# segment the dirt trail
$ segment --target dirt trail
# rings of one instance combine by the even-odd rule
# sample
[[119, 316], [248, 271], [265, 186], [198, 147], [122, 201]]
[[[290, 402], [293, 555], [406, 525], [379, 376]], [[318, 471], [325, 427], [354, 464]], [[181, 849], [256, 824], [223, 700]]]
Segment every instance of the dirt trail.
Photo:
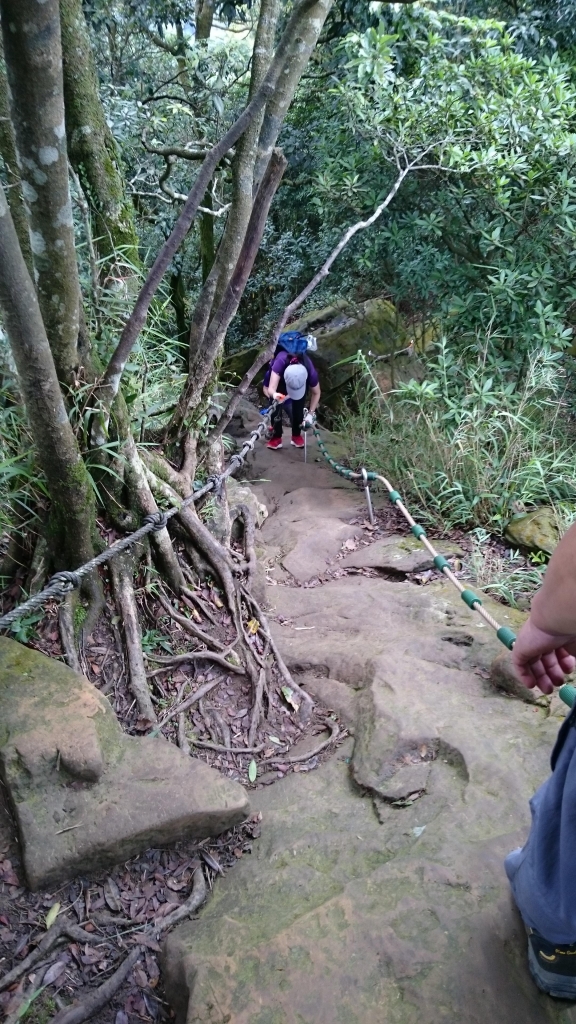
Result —
[[[550, 707], [527, 704], [493, 687], [489, 666], [501, 647], [486, 626], [471, 614], [448, 585], [441, 580], [422, 587], [395, 571], [343, 574], [342, 546], [362, 550], [366, 538], [360, 494], [317, 462], [311, 445], [308, 462], [286, 443], [279, 453], [259, 448], [247, 476], [270, 512], [259, 537], [272, 623], [284, 656], [300, 682], [350, 724], [355, 735], [314, 771], [296, 773], [254, 792], [253, 809], [263, 811], [262, 839], [218, 885], [200, 918], [177, 929], [167, 941], [164, 957], [168, 991], [180, 1021], [246, 1024], [531, 1024], [576, 1022], [576, 1009], [538, 994], [527, 973], [523, 927], [512, 905], [502, 865], [503, 856], [525, 839], [529, 823], [528, 798], [547, 774], [549, 753], [564, 711], [556, 699]], [[500, 618], [514, 626], [515, 616], [499, 607]]]

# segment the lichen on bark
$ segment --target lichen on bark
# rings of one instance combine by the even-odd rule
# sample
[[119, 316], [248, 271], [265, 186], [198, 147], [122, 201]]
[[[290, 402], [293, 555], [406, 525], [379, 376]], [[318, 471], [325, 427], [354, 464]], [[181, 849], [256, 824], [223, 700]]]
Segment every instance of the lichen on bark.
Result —
[[119, 251], [123, 262], [139, 266], [138, 241], [134, 219], [134, 212], [126, 193], [118, 149], [107, 120], [100, 96], [95, 61], [81, 0], [60, 0], [65, 110], [69, 158], [79, 178], [91, 208], [94, 238], [98, 253], [103, 260], [103, 275], [114, 276], [118, 273], [117, 262]]

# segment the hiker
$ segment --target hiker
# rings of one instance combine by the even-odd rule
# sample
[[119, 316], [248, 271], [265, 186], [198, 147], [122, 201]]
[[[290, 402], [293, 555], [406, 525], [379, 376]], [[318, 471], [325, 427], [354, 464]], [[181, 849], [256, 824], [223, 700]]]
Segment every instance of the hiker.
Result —
[[[552, 773], [531, 799], [532, 827], [525, 846], [508, 854], [505, 865], [515, 899], [528, 932], [528, 952], [530, 971], [540, 990], [558, 998], [576, 1000], [576, 704], [561, 727], [551, 759]], [[576, 524], [565, 533], [549, 562], [542, 587], [532, 602], [529, 618], [520, 631], [513, 649], [513, 660], [516, 674], [527, 688], [537, 686], [546, 694], [551, 694], [576, 667], [576, 561]]]
[[[271, 417], [272, 436], [266, 446], [274, 451], [282, 448], [283, 423], [283, 412], [286, 411], [290, 417], [292, 429], [291, 445], [297, 448], [304, 448], [304, 439], [302, 435], [302, 428], [306, 429], [314, 423], [321, 392], [317, 370], [307, 352], [316, 350], [316, 340], [312, 335], [304, 336], [298, 331], [287, 331], [280, 335], [277, 348], [264, 377], [263, 386], [264, 393], [267, 397], [281, 401]], [[305, 402], [307, 389], [310, 388], [310, 406], [305, 418]]]

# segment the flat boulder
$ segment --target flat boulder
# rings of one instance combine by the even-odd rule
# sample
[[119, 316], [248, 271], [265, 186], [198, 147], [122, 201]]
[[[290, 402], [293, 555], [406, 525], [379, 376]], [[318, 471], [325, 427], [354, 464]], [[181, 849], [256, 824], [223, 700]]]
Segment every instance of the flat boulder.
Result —
[[216, 835], [242, 821], [250, 811], [245, 790], [198, 760], [189, 757], [162, 738], [135, 738], [124, 735], [109, 703], [87, 680], [61, 663], [6, 638], [0, 638], [0, 774], [8, 793], [18, 829], [27, 881], [32, 890], [58, 883], [77, 874], [121, 861], [151, 846], [165, 845], [180, 839]]
[[[434, 567], [433, 558], [424, 546], [414, 536], [389, 536], [358, 549], [345, 558], [342, 563], [344, 567], [374, 568], [384, 571], [402, 574], [425, 571]], [[434, 543], [439, 553], [448, 558], [463, 555], [462, 549], [456, 544], [448, 542]]]

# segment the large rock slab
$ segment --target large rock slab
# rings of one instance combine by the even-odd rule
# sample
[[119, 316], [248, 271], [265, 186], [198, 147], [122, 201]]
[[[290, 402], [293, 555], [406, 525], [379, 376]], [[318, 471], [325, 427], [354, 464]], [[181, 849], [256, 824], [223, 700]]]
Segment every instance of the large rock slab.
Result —
[[360, 527], [350, 525], [349, 520], [356, 516], [361, 500], [355, 488], [347, 487], [336, 489], [317, 489], [310, 487], [301, 487], [280, 498], [278, 512], [266, 521], [262, 530], [262, 538], [269, 552], [276, 551], [283, 567], [299, 582], [305, 582], [325, 572], [340, 551], [345, 541], [363, 535]]
[[[493, 659], [504, 650], [493, 632], [478, 616], [466, 607], [450, 584], [441, 580], [422, 587], [403, 581], [395, 582], [383, 579], [348, 576], [314, 588], [277, 587], [269, 591], [271, 627], [289, 667], [297, 672], [309, 671], [334, 678], [353, 687], [363, 687], [372, 677], [372, 662], [383, 654], [388, 647], [402, 641], [417, 646], [421, 658], [450, 667], [460, 665], [464, 659], [470, 667], [489, 673]], [[484, 596], [484, 605], [504, 624], [516, 630], [526, 616], [496, 603]]]
[[[345, 567], [375, 568], [384, 571], [402, 574], [425, 571], [434, 567], [433, 558], [424, 546], [413, 536], [398, 536], [394, 535], [375, 541], [367, 546], [363, 546], [343, 559], [342, 564]], [[443, 541], [435, 542], [438, 552], [447, 558], [463, 554], [462, 549], [455, 543]]]
[[242, 821], [250, 810], [245, 790], [198, 760], [187, 757], [162, 738], [134, 738], [124, 735], [107, 700], [83, 678], [65, 666], [11, 640], [0, 637], [0, 773], [9, 795], [19, 832], [28, 884], [33, 889], [57, 883], [78, 873], [115, 863], [151, 846], [164, 845], [182, 838], [215, 835]]
[[[292, 776], [256, 794], [255, 805], [263, 813], [262, 839], [228, 876], [217, 883], [211, 899], [197, 921], [180, 926], [166, 940], [163, 956], [167, 992], [179, 1024], [336, 1024], [552, 1024], [573, 1024], [576, 1014], [539, 993], [527, 973], [525, 933], [511, 902], [501, 860], [525, 836], [529, 820], [527, 800], [532, 788], [546, 776], [550, 734], [544, 715], [517, 703], [506, 733], [509, 777], [517, 776], [512, 813], [501, 814], [496, 796], [474, 783], [466, 784], [456, 766], [440, 757], [431, 764], [427, 792], [416, 803], [398, 808], [387, 805], [381, 824], [351, 782], [347, 763], [351, 745], [314, 773]], [[526, 765], [522, 757], [528, 735], [536, 752]], [[519, 733], [523, 741], [518, 747], [507, 742]]]

